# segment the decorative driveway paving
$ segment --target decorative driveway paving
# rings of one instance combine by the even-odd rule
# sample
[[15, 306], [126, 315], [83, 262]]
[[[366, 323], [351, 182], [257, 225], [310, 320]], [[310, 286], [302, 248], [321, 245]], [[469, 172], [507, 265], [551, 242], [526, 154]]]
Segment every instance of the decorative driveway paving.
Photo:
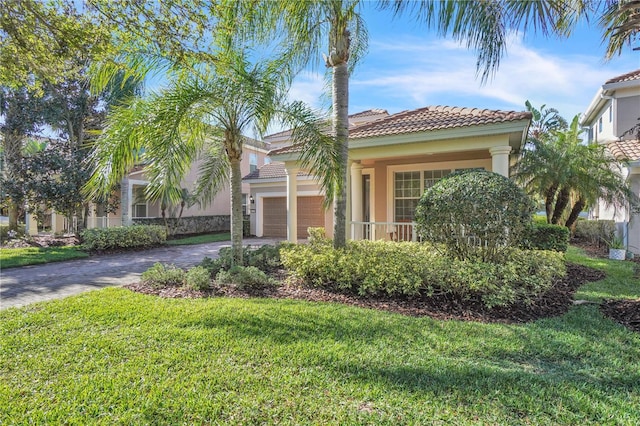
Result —
[[[0, 309], [21, 306], [41, 301], [61, 298], [87, 291], [110, 286], [119, 286], [137, 281], [142, 273], [156, 262], [172, 263], [180, 267], [188, 267], [198, 263], [206, 256], [216, 259], [220, 248], [230, 246], [230, 241], [196, 245], [170, 246], [140, 251], [109, 255], [94, 256], [87, 259], [75, 260], [0, 270]], [[266, 244], [274, 244], [274, 240], [259, 238], [243, 239], [245, 245], [259, 246]]]

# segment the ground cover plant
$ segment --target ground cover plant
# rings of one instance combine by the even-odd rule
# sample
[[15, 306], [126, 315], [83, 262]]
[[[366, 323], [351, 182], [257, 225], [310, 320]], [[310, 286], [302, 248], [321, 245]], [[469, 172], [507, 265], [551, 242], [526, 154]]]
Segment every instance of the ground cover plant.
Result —
[[224, 241], [230, 241], [230, 233], [225, 232], [223, 233], [205, 234], [193, 236], [183, 236], [176, 238], [167, 240], [166, 243], [168, 245], [190, 245], [201, 244]]
[[38, 264], [75, 259], [87, 258], [90, 255], [78, 247], [70, 246], [63, 246], [59, 247], [36, 247], [0, 248], [0, 269]]

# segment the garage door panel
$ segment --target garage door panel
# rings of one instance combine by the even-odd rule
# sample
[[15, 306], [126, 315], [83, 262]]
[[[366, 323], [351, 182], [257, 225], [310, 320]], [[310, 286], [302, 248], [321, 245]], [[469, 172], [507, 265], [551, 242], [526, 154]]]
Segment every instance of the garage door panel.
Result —
[[[286, 201], [286, 197], [274, 197], [270, 198], [264, 198], [263, 205], [263, 235], [266, 237], [283, 238], [287, 238], [287, 229], [286, 222], [287, 216]], [[298, 238], [303, 239], [308, 238], [307, 228], [312, 227], [324, 227], [325, 212], [322, 207], [323, 200], [323, 196], [312, 196], [310, 197], [298, 197], [297, 204], [298, 215], [297, 228]]]

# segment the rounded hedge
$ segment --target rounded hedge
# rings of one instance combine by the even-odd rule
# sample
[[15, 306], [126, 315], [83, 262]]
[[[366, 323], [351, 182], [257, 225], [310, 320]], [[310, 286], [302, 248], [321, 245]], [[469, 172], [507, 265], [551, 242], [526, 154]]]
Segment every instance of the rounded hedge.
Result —
[[427, 241], [443, 243], [455, 257], [462, 260], [475, 258], [484, 261], [498, 261], [506, 248], [518, 246], [521, 238], [531, 221], [534, 205], [527, 195], [511, 180], [501, 175], [491, 172], [476, 170], [467, 170], [451, 174], [440, 180], [423, 194], [416, 209], [416, 220], [421, 237]]

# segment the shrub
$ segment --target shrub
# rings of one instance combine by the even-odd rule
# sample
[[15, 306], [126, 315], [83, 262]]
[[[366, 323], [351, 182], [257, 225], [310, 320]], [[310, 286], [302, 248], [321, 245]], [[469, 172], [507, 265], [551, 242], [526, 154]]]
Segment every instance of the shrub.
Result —
[[566, 252], [569, 241], [569, 229], [564, 226], [542, 223], [533, 223], [528, 229], [523, 237], [521, 247], [525, 249], [540, 250], [549, 250], [561, 252]]
[[293, 274], [310, 285], [357, 293], [361, 295], [399, 295], [412, 296], [437, 292], [464, 299], [477, 299], [488, 307], [508, 305], [517, 302], [527, 302], [544, 292], [552, 285], [554, 277], [564, 275], [565, 271], [562, 253], [547, 251], [526, 251], [513, 248], [504, 252], [500, 262], [482, 262], [476, 259], [452, 259], [431, 244], [406, 242], [399, 243], [380, 241], [353, 241], [348, 243], [346, 249], [322, 248], [305, 245], [290, 246], [281, 249], [282, 264]]
[[275, 246], [271, 245], [264, 245], [254, 250], [247, 250], [246, 256], [242, 257], [246, 266], [252, 266], [266, 272], [273, 271], [281, 267], [280, 250], [280, 246], [279, 244]]
[[161, 226], [132, 225], [134, 226], [103, 228], [97, 228], [84, 230], [81, 235], [85, 249], [91, 251], [96, 251], [117, 249], [146, 248], [156, 246], [162, 244], [166, 241], [166, 229]]
[[[280, 252], [280, 248], [283, 243], [280, 243], [275, 246], [271, 245], [264, 245], [255, 249], [250, 246], [243, 248], [243, 265], [239, 266], [252, 266], [266, 272], [271, 272], [281, 267]], [[218, 259], [213, 259], [206, 257], [198, 264], [210, 271], [212, 277], [214, 277], [222, 270], [229, 270], [233, 264], [233, 259], [231, 249], [227, 247], [220, 249]]]
[[200, 263], [195, 266], [198, 267], [202, 267], [208, 271], [210, 277], [215, 277], [222, 268], [223, 270], [223, 261], [220, 259], [213, 259], [208, 257], [204, 257]]
[[439, 181], [423, 194], [416, 209], [416, 221], [418, 225], [418, 231], [424, 240], [444, 244], [455, 258], [460, 259], [478, 258], [484, 261], [498, 261], [506, 249], [517, 246], [521, 242], [521, 237], [530, 223], [534, 206], [528, 196], [513, 182], [507, 178], [498, 174], [485, 171], [467, 170], [448, 175]]
[[612, 220], [580, 220], [576, 222], [574, 236], [588, 241], [593, 244], [597, 244], [606, 243], [606, 241], [611, 241], [615, 235], [615, 222]]
[[172, 286], [181, 286], [185, 279], [185, 271], [172, 265], [167, 265], [160, 263], [156, 263], [151, 267], [141, 274], [141, 281], [155, 288], [162, 288]]
[[211, 283], [211, 276], [209, 270], [201, 266], [197, 266], [188, 270], [185, 277], [185, 287], [195, 290], [205, 290], [209, 288]]
[[263, 271], [251, 266], [246, 267], [240, 266], [234, 266], [228, 270], [221, 270], [217, 275], [216, 280], [219, 285], [233, 285], [242, 290], [255, 290], [274, 285], [274, 281], [269, 278]]

